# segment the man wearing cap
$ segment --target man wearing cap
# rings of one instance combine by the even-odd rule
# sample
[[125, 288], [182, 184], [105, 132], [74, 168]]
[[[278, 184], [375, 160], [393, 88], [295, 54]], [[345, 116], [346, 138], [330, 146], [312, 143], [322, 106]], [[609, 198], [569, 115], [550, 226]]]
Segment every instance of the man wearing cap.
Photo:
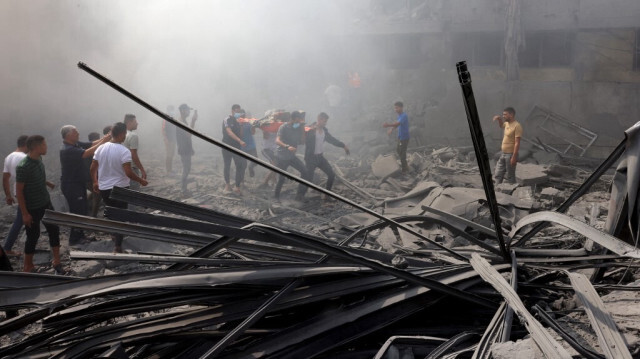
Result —
[[[276, 138], [276, 143], [278, 147], [276, 151], [276, 158], [277, 166], [285, 171], [290, 165], [298, 170], [302, 178], [308, 180], [306, 167], [300, 159], [296, 157], [296, 152], [299, 145], [304, 143], [304, 123], [305, 113], [300, 111], [293, 111], [289, 122], [281, 126], [278, 130]], [[280, 174], [275, 189], [275, 200], [279, 201], [282, 187], [284, 183], [285, 177]], [[305, 189], [305, 185], [299, 184], [296, 197], [296, 201], [302, 201]]]
[[[91, 142], [83, 142], [79, 141], [79, 133], [74, 125], [66, 125], [61, 128], [61, 135], [63, 139], [63, 145], [60, 151], [61, 175], [61, 190], [68, 204], [70, 212], [75, 214], [84, 215], [88, 215], [86, 183], [90, 181], [88, 167], [85, 159], [92, 157], [96, 149], [102, 144], [110, 140], [110, 135], [107, 135], [98, 140]], [[82, 229], [72, 228], [69, 237], [69, 245], [78, 244], [84, 236]]]
[[[183, 169], [181, 181], [183, 195], [187, 195], [188, 193], [187, 189], [188, 177], [191, 167], [191, 158], [194, 154], [194, 150], [193, 150], [191, 134], [177, 127], [176, 132], [176, 142], [178, 150], [178, 153], [181, 159]], [[198, 116], [197, 110], [194, 111], [194, 115], [192, 116], [190, 125], [188, 124], [187, 119], [191, 112], [191, 108], [186, 104], [181, 104], [179, 107], [180, 116], [178, 120], [185, 125], [193, 129], [197, 120]]]
[[[243, 136], [242, 126], [238, 120], [244, 115], [240, 105], [234, 104], [231, 109], [231, 114], [223, 120], [222, 125], [223, 138], [222, 142], [238, 149], [244, 149], [247, 144], [242, 140]], [[231, 161], [233, 160], [236, 168], [235, 175], [235, 186], [233, 190], [236, 194], [241, 194], [240, 186], [244, 180], [244, 176], [246, 167], [246, 159], [223, 148], [222, 153], [224, 164], [224, 174], [225, 186], [224, 191], [231, 192], [230, 175]]]

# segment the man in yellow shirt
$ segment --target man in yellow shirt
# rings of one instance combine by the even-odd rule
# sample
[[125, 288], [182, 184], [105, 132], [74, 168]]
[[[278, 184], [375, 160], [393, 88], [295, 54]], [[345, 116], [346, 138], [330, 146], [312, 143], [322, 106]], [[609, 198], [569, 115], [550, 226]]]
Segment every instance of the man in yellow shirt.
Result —
[[494, 177], [496, 185], [502, 183], [504, 179], [506, 183], [515, 183], [515, 172], [523, 129], [519, 122], [515, 121], [515, 111], [512, 107], [508, 107], [503, 110], [502, 116], [493, 116], [493, 122], [497, 121], [500, 128], [504, 128], [504, 135], [501, 148], [502, 153], [496, 165]]

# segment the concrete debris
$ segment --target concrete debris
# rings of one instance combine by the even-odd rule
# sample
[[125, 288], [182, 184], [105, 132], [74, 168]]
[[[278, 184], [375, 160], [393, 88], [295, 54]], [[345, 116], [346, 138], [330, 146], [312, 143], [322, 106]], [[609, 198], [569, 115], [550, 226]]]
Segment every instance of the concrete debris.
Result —
[[397, 161], [395, 156], [391, 155], [379, 155], [373, 163], [372, 162], [371, 168], [374, 175], [379, 178], [385, 178], [396, 174], [400, 172], [401, 168]]
[[514, 190], [519, 187], [519, 184], [504, 183], [500, 183], [495, 186], [495, 190], [498, 192], [510, 195], [513, 194]]
[[521, 163], [516, 166], [516, 179], [519, 184], [523, 186], [531, 186], [543, 184], [548, 182], [548, 176], [544, 166], [532, 164]]

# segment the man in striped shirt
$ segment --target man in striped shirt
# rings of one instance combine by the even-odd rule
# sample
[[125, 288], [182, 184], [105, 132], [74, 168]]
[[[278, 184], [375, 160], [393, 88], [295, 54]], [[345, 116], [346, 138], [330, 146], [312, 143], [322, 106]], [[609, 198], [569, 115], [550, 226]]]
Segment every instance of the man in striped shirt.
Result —
[[[40, 157], [47, 154], [47, 144], [43, 136], [34, 135], [27, 138], [27, 155], [16, 168], [16, 193], [27, 237], [24, 253], [24, 272], [33, 272], [35, 268], [33, 261], [36, 245], [40, 235], [40, 224], [46, 209], [53, 209], [47, 187], [54, 188], [54, 184], [46, 180], [45, 167]], [[47, 231], [53, 256], [52, 265], [57, 274], [66, 274], [61, 264], [60, 255], [59, 226], [45, 223], [44, 225]]]

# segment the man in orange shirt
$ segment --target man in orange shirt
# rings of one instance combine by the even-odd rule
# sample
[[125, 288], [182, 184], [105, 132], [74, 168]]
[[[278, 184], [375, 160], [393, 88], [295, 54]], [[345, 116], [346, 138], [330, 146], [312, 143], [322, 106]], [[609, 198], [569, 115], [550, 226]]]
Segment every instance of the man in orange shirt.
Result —
[[518, 161], [518, 156], [523, 129], [519, 122], [515, 121], [515, 111], [512, 107], [508, 107], [503, 110], [502, 116], [493, 116], [493, 122], [497, 121], [500, 128], [504, 128], [504, 135], [501, 148], [502, 153], [496, 165], [494, 177], [496, 185], [502, 183], [506, 172], [506, 183], [516, 183], [515, 175], [516, 165]]

